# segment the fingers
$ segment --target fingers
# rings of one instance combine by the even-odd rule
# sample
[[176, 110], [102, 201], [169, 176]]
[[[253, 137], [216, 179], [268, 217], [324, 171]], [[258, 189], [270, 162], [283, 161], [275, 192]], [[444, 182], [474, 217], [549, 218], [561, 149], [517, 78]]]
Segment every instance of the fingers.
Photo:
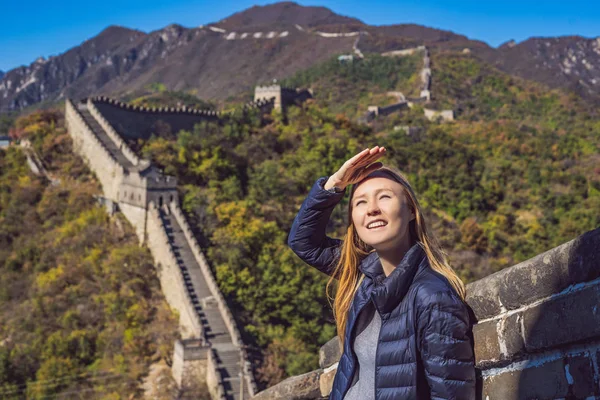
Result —
[[363, 157], [368, 154], [370, 150], [367, 148], [354, 156], [347, 161], [347, 162], [349, 165], [353, 165], [357, 162]]
[[367, 148], [354, 156], [347, 161], [338, 172], [341, 176], [345, 176], [347, 178], [341, 178], [349, 183], [354, 183], [361, 180], [374, 170], [381, 168], [384, 165], [380, 162], [372, 164], [376, 160], [384, 156], [386, 151], [387, 150], [383, 147], [376, 146], [371, 149]]
[[381, 151], [385, 152], [385, 148], [383, 147], [376, 146], [371, 149], [366, 149], [362, 151], [353, 157], [349, 161], [348, 159], [350, 165], [354, 165], [361, 164], [367, 165], [372, 160], [376, 159]]
[[360, 178], [360, 180], [364, 179], [367, 176], [374, 171], [381, 168], [383, 165], [383, 163], [379, 162], [377, 162], [370, 165], [362, 171]]
[[375, 148], [371, 150], [369, 154], [364, 156], [356, 162], [355, 163], [354, 167], [358, 167], [359, 168], [364, 167], [370, 164], [384, 155], [386, 151], [385, 148], [378, 148], [378, 146], [375, 147]]

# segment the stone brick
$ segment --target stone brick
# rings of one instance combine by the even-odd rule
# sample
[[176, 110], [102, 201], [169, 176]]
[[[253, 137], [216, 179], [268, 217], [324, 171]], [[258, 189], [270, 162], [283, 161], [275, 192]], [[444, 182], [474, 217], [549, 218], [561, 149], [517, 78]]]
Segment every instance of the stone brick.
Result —
[[571, 384], [573, 395], [577, 398], [584, 398], [593, 394], [595, 389], [594, 373], [592, 361], [589, 357], [583, 356], [579, 356], [568, 359], [568, 365], [565, 367], [568, 374], [566, 372], [567, 381]]
[[521, 330], [521, 320], [523, 317], [521, 312], [505, 317], [502, 328], [499, 333], [500, 335], [500, 340], [504, 343], [506, 351], [503, 357], [510, 359], [525, 352], [525, 345]]
[[600, 294], [597, 286], [593, 286], [540, 304], [523, 312], [524, 337], [527, 351], [533, 351], [557, 346], [600, 336]]
[[505, 273], [503, 270], [499, 272], [477, 281], [470, 283], [467, 287], [467, 296], [466, 301], [472, 309], [477, 319], [483, 319], [492, 317], [498, 315], [501, 311], [497, 286], [499, 278], [499, 275]]
[[545, 364], [519, 370], [506, 372], [486, 378], [483, 385], [482, 399], [490, 400], [535, 399], [552, 399], [563, 398], [567, 396], [569, 392], [569, 384], [566, 378], [563, 358]]
[[573, 240], [507, 269], [500, 271], [467, 285], [467, 301], [479, 319], [489, 318], [498, 315], [501, 311], [500, 303], [509, 310], [516, 309], [561, 291], [570, 285], [593, 280], [600, 276], [600, 269], [597, 267], [600, 261], [600, 254], [597, 250], [600, 245], [600, 229], [595, 229], [584, 234]]
[[304, 374], [288, 378], [278, 384], [267, 389], [255, 395], [251, 400], [296, 400], [317, 399], [321, 398], [321, 394], [319, 378], [323, 371], [321, 368]]
[[320, 348], [319, 355], [319, 365], [322, 369], [330, 366], [339, 361], [341, 357], [341, 353], [339, 347], [339, 339], [337, 335], [334, 338], [330, 340], [324, 345]]
[[497, 321], [494, 320], [474, 325], [473, 327], [474, 347], [476, 363], [479, 364], [482, 362], [496, 361], [500, 359], [500, 349], [498, 341], [497, 326]]
[[516, 309], [529, 304], [536, 300], [546, 297], [559, 292], [569, 285], [568, 274], [563, 270], [567, 267], [564, 252], [557, 249], [552, 250], [525, 261], [511, 268], [509, 273], [505, 274], [499, 284], [499, 293], [501, 303], [509, 310]]
[[331, 392], [333, 386], [333, 382], [337, 371], [337, 367], [336, 367], [323, 373], [320, 377], [319, 384], [320, 382], [320, 388], [321, 396], [328, 396]]

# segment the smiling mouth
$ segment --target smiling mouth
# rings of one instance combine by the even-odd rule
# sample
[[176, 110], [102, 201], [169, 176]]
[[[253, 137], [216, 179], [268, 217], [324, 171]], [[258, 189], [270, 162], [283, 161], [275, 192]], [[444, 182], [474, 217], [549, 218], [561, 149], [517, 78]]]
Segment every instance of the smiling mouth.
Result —
[[369, 230], [377, 230], [383, 228], [387, 226], [387, 223], [383, 224], [385, 225], [380, 225], [373, 227], [369, 228], [369, 227], [366, 228]]

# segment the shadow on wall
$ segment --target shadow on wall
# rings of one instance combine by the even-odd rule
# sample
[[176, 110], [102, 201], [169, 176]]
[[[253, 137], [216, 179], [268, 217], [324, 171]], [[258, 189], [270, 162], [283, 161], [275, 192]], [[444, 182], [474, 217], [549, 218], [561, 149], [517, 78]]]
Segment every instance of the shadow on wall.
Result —
[[[600, 250], [600, 229], [596, 229], [576, 239], [571, 245], [543, 260], [545, 265], [539, 265], [534, 279], [538, 280], [536, 288], [531, 281], [525, 281], [521, 293], [528, 294], [539, 292], [543, 300], [540, 304], [534, 303], [527, 310], [518, 312], [521, 327], [512, 327], [521, 333], [521, 338], [511, 351], [535, 354], [534, 358], [525, 361], [522, 370], [513, 372], [497, 380], [510, 391], [515, 383], [518, 389], [514, 394], [517, 398], [588, 398], [600, 395], [600, 379], [598, 367], [600, 356]], [[556, 265], [564, 268], [556, 268], [556, 274], [550, 273], [545, 267]], [[509, 307], [518, 305], [518, 300], [513, 304], [506, 305]], [[547, 292], [557, 294], [546, 297]], [[517, 276], [513, 284], [519, 284]], [[532, 301], [525, 297], [522, 302]]]
[[478, 398], [489, 400], [535, 399], [573, 399], [596, 398], [600, 393], [598, 363], [600, 356], [600, 227], [575, 239], [510, 268], [498, 272], [471, 284], [474, 293], [468, 301], [479, 316], [478, 324], [474, 326], [475, 351], [478, 368]]
[[137, 110], [129, 109], [125, 109], [117, 105], [101, 102], [95, 102], [96, 107], [122, 137], [134, 140], [140, 138], [146, 140], [154, 133], [167, 134], [165, 135], [175, 134], [181, 130], [193, 130], [194, 125], [203, 121], [218, 121], [220, 117], [216, 114], [197, 114], [178, 112], [141, 112]]

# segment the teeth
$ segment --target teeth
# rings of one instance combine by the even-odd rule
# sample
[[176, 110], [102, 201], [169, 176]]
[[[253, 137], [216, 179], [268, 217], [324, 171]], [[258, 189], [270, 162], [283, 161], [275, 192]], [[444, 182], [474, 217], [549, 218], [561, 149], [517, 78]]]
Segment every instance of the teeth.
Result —
[[381, 221], [380, 222], [376, 222], [371, 224], [370, 223], [368, 227], [369, 229], [380, 226], [385, 226], [386, 224], [385, 222]]

